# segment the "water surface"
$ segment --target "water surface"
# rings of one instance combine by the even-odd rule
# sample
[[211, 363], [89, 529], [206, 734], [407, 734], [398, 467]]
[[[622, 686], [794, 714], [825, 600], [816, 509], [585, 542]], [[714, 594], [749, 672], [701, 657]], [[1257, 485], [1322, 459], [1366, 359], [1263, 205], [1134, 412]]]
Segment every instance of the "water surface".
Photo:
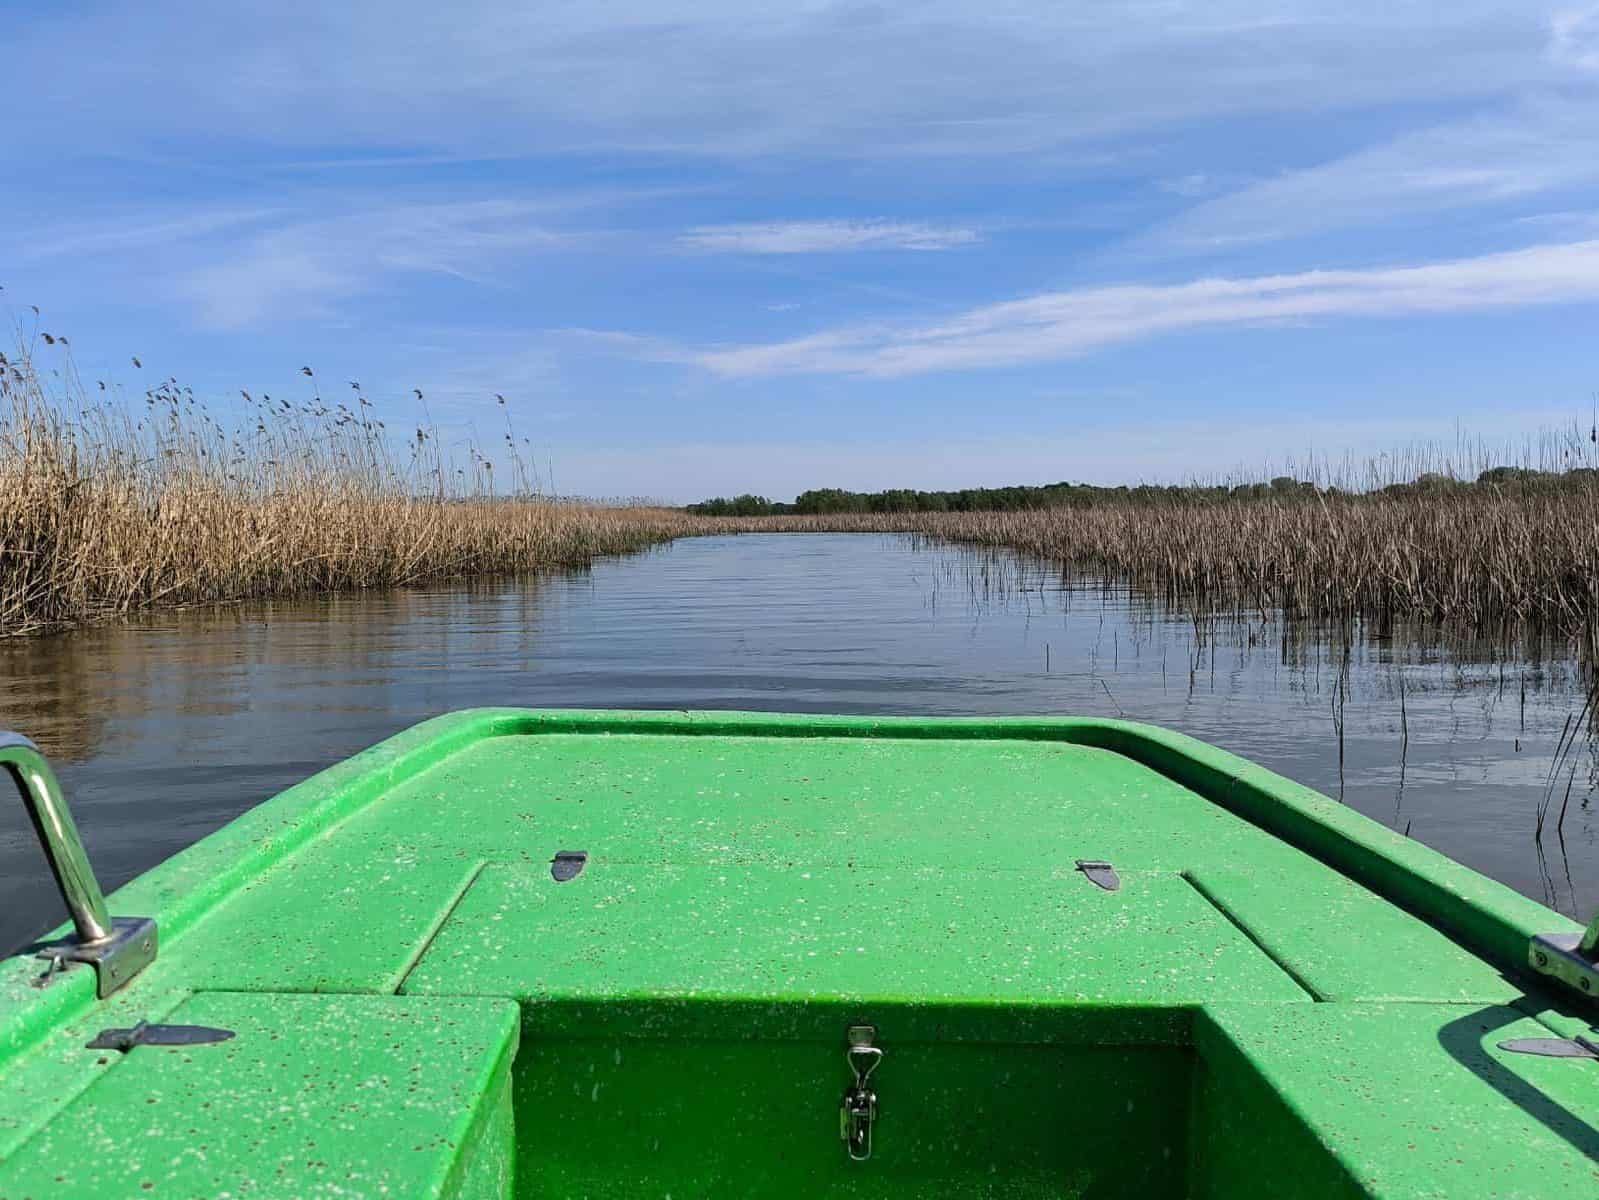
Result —
[[[1577, 669], [1558, 656], [1506, 661], [1496, 646], [1449, 645], [1419, 636], [1355, 637], [1350, 648], [1265, 618], [1207, 629], [1097, 581], [1063, 583], [1053, 570], [1007, 558], [976, 566], [962, 551], [876, 535], [751, 535], [689, 540], [564, 577], [168, 613], [44, 639], [0, 644], [0, 723], [33, 736], [55, 761], [101, 879], [109, 890], [301, 778], [433, 714], [478, 705], [755, 709], [876, 714], [1121, 714], [1175, 728], [1234, 751], [1317, 788], [1544, 902], [1587, 916], [1599, 901], [1591, 742], [1583, 735], [1555, 766], [1560, 734], [1582, 706]], [[16, 800], [0, 800], [0, 950], [17, 946], [62, 919], [62, 909]], [[1533, 840], [1537, 808], [1551, 801], [1543, 842]], [[1570, 788], [1561, 844], [1553, 824]]]

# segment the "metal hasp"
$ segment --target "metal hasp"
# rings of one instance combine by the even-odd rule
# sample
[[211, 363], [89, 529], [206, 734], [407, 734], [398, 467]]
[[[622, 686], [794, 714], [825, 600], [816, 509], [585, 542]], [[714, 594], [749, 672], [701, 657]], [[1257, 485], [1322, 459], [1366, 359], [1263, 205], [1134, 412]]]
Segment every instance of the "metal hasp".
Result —
[[235, 1031], [207, 1026], [153, 1024], [141, 1021], [131, 1028], [116, 1028], [103, 1030], [85, 1046], [91, 1049], [110, 1049], [125, 1053], [140, 1045], [173, 1046], [207, 1044], [225, 1041], [235, 1037]]
[[878, 1100], [876, 1092], [869, 1086], [869, 1079], [883, 1057], [883, 1050], [875, 1044], [876, 1028], [868, 1025], [851, 1026], [847, 1032], [846, 1061], [855, 1078], [844, 1093], [840, 1107], [840, 1137], [845, 1143], [850, 1159], [863, 1162], [871, 1157], [873, 1128], [878, 1114]]
[[1599, 999], [1599, 915], [1597, 915], [1582, 934], [1543, 934], [1533, 936], [1529, 948], [1529, 963], [1537, 972], [1555, 978], [1591, 998]]
[[37, 955], [52, 964], [40, 980], [49, 983], [66, 963], [89, 962], [96, 968], [99, 998], [105, 998], [127, 983], [157, 956], [157, 924], [149, 918], [110, 918], [104, 897], [86, 855], [60, 785], [47, 760], [32, 741], [14, 732], [0, 732], [0, 763], [15, 782], [75, 927], [75, 936], [37, 946]]
[[1113, 892], [1120, 889], [1121, 881], [1112, 863], [1104, 860], [1076, 860], [1076, 868], [1090, 881], [1103, 890]]
[[575, 878], [584, 870], [588, 857], [587, 851], [558, 851], [551, 861], [550, 873], [556, 883], [565, 883]]
[[1498, 1043], [1498, 1048], [1508, 1052], [1560, 1058], [1599, 1059], [1599, 1045], [1580, 1035], [1573, 1038], [1523, 1038], [1506, 1040]]

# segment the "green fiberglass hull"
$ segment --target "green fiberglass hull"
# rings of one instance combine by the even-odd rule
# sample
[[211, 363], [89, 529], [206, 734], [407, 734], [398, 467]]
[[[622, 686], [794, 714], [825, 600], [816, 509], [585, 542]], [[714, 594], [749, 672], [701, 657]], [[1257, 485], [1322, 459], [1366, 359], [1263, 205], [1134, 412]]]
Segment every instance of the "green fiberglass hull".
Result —
[[[112, 914], [153, 918], [161, 934], [156, 959], [103, 1000], [91, 965], [61, 969], [41, 988], [42, 960], [24, 955], [0, 963], [0, 1197], [697, 1197], [701, 1196], [1512, 1197], [1599, 1195], [1599, 1062], [1501, 1048], [1522, 1038], [1579, 1047], [1596, 1015], [1581, 994], [1527, 970], [1532, 937], [1581, 932], [1575, 924], [1310, 790], [1186, 737], [1121, 721], [1036, 719], [928, 720], [729, 714], [476, 710], [432, 720], [290, 789], [115, 893]], [[142, 1023], [231, 1033], [227, 1040], [165, 1046], [147, 1033], [87, 1043]]]

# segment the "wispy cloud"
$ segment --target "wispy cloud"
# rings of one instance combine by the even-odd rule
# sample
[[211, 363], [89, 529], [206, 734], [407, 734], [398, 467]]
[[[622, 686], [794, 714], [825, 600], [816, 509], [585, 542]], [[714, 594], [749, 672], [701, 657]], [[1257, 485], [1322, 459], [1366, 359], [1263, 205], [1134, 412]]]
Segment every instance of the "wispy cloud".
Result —
[[30, 235], [19, 247], [18, 256], [25, 259], [39, 259], [142, 250], [196, 240], [266, 222], [281, 214], [281, 210], [272, 208], [246, 208], [215, 211], [204, 211], [151, 220], [129, 219], [91, 224], [78, 224], [39, 231]]
[[698, 354], [665, 338], [613, 330], [596, 329], [577, 326], [541, 329], [541, 335], [564, 340], [571, 347], [579, 349], [590, 348], [601, 353], [613, 353], [647, 361], [692, 364], [698, 363]]
[[1222, 189], [1222, 182], [1207, 173], [1200, 172], [1172, 178], [1156, 180], [1156, 184], [1161, 190], [1170, 194], [1192, 199], [1211, 195]]
[[1125, 285], [1046, 293], [1020, 300], [976, 308], [945, 322], [918, 327], [858, 326], [822, 332], [795, 341], [700, 351], [691, 360], [722, 377], [823, 373], [892, 377], [944, 370], [1007, 367], [1079, 356], [1105, 346], [1187, 330], [1251, 326], [1334, 317], [1381, 317], [1475, 311], [1539, 304], [1599, 300], [1599, 240], [1553, 245], [1418, 266], [1357, 270], [1324, 270], [1244, 278], [1212, 278], [1174, 285]]
[[699, 226], [678, 237], [679, 245], [702, 252], [765, 255], [808, 254], [890, 250], [941, 251], [973, 244], [981, 239], [976, 229], [886, 220], [812, 220]]
[[1533, 214], [1514, 219], [1513, 225], [1528, 226], [1555, 231], [1554, 236], [1573, 237], [1583, 237], [1592, 232], [1599, 231], [1599, 210], [1568, 210]]
[[1551, 17], [1551, 55], [1557, 62], [1585, 70], [1599, 70], [1599, 3], [1588, 4], [1559, 10]]
[[1566, 188], [1599, 184], [1599, 124], [1593, 99], [1527, 102], [1514, 110], [1404, 133], [1385, 142], [1314, 167], [1288, 172], [1198, 205], [1150, 235], [1149, 242], [1162, 247], [1205, 251], [1311, 235], [1338, 228], [1383, 226], [1407, 217], [1434, 216], [1442, 210], [1506, 202]]
[[[598, 148], [738, 156], [795, 152], [857, 160], [904, 152], [1019, 153], [1243, 112], [1323, 112], [1351, 105], [1501, 94], [1549, 69], [1549, 6], [1536, 0], [1457, 0], [1446, 6], [1344, 0], [1331, 20], [1324, 0], [1133, 0], [1115, 5], [1016, 0], [993, 9], [950, 0], [895, 6], [756, 0], [663, 0], [521, 6], [466, 0], [445, 9], [415, 0], [350, 0], [333, 6], [290, 0], [257, 10], [190, 0], [154, 5], [92, 7], [63, 18], [48, 11], [12, 30], [9, 96], [24, 103], [7, 132], [20, 149], [53, 145], [68, 125], [80, 147], [237, 136], [262, 144], [480, 155]], [[151, 63], [183, 62], [152, 86]], [[63, 69], [86, 56], [97, 62], [92, 73]]]
[[244, 327], [287, 314], [298, 316], [325, 314], [336, 300], [370, 291], [389, 275], [408, 273], [444, 275], [480, 283], [492, 280], [507, 257], [580, 244], [586, 235], [549, 229], [535, 219], [543, 206], [505, 201], [473, 201], [452, 203], [397, 205], [320, 218], [302, 218], [254, 232], [222, 259], [185, 272], [178, 289], [195, 304], [204, 323], [220, 328]]

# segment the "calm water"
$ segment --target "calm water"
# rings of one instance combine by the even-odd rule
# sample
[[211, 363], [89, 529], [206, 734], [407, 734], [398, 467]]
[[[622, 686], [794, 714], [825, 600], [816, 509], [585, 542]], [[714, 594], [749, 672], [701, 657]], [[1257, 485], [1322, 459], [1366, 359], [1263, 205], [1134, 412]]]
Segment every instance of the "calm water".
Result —
[[[0, 723], [33, 736], [55, 760], [100, 876], [109, 890], [295, 781], [430, 715], [474, 705], [724, 708], [903, 714], [1119, 714], [1184, 730], [1309, 784], [1543, 901], [1586, 916], [1599, 901], [1593, 750], [1585, 737], [1561, 760], [1541, 852], [1532, 835], [1564, 725], [1581, 708], [1581, 686], [1570, 662], [1496, 662], [1493, 648], [1441, 647], [1410, 639], [1357, 641], [1341, 686], [1338, 648], [1264, 622], [1222, 627], [1209, 636], [1120, 592], [1062, 583], [1049, 570], [1008, 559], [979, 571], [958, 551], [872, 535], [778, 535], [690, 540], [567, 578], [178, 613], [31, 642], [0, 643]], [[0, 950], [21, 944], [64, 916], [18, 802], [0, 801]], [[1563, 848], [1552, 827], [1571, 781]]]

